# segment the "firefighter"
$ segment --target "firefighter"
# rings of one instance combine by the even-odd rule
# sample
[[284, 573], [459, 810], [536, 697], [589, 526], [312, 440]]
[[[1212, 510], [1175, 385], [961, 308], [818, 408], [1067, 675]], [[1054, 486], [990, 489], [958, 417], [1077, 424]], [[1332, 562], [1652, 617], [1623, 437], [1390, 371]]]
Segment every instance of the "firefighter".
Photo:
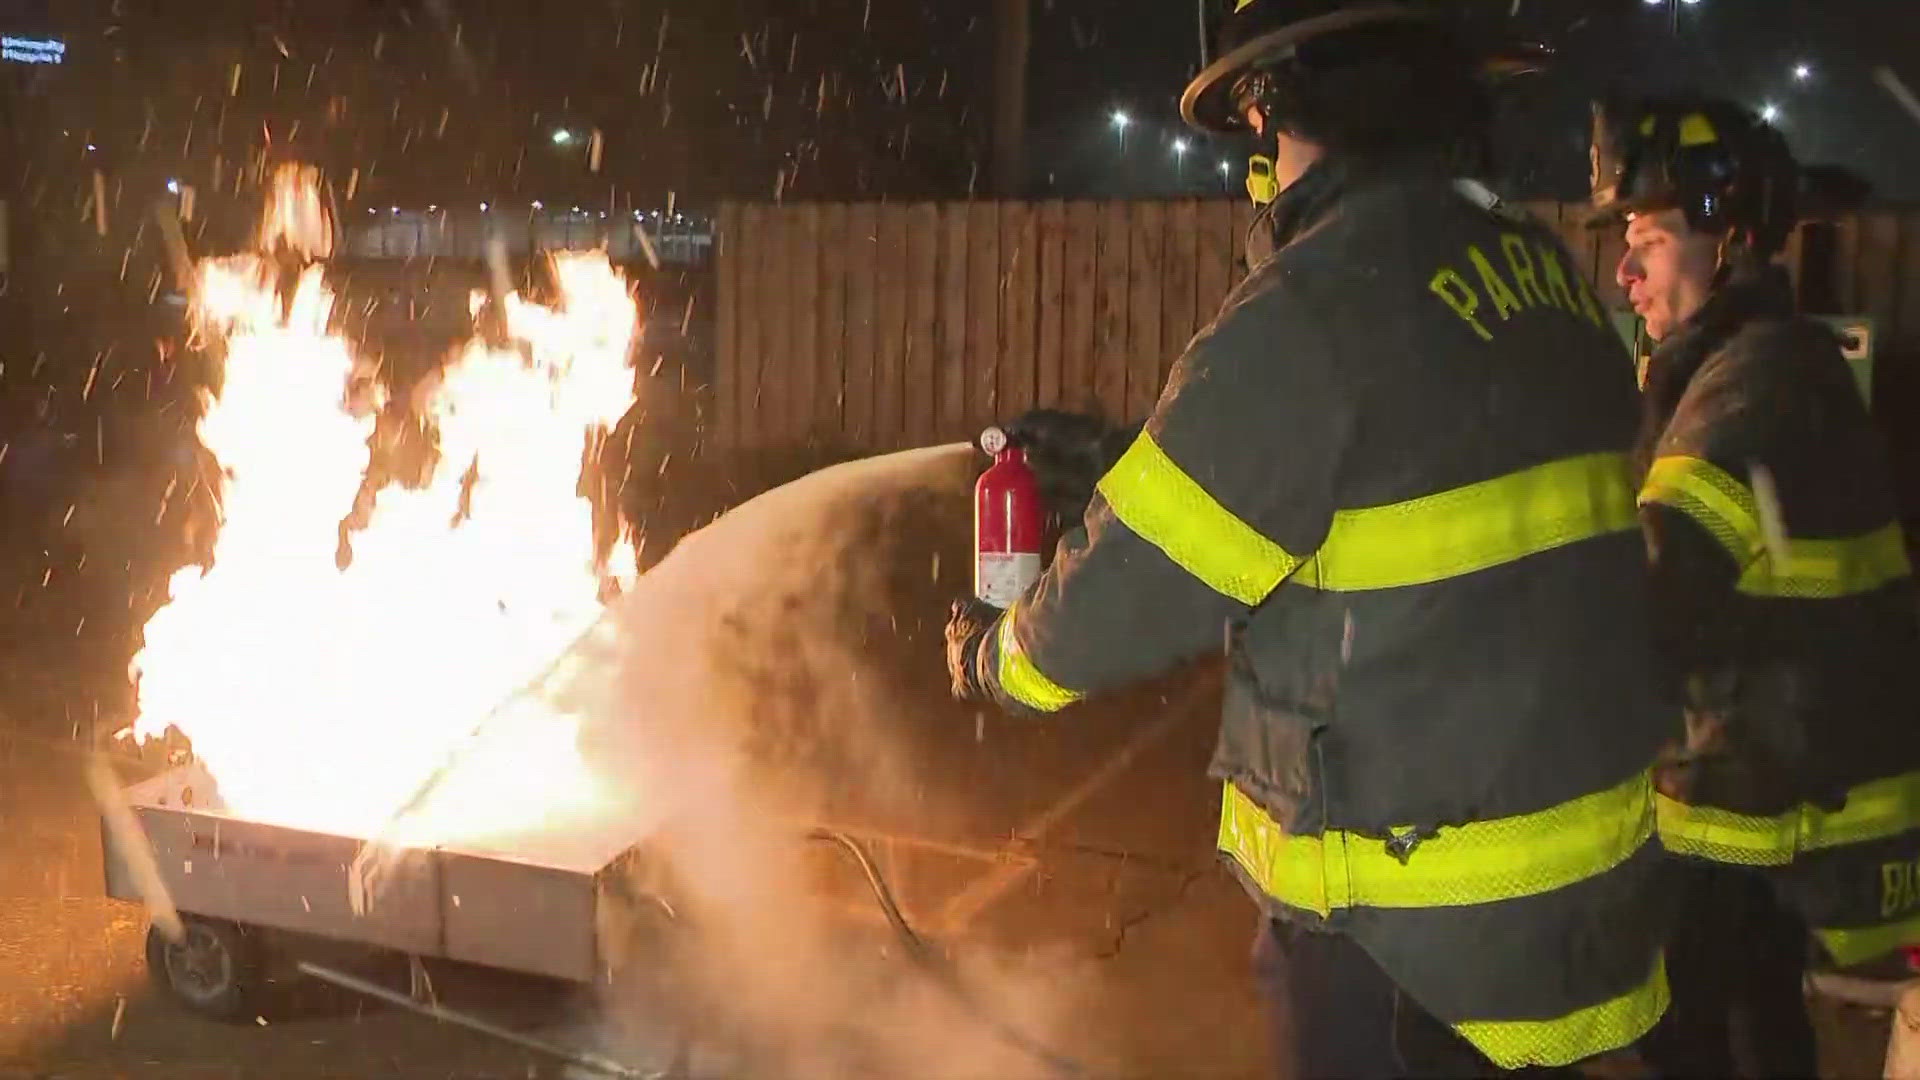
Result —
[[1443, 19], [1450, 5], [1241, 0], [1222, 21], [1221, 50], [1184, 93], [1183, 114], [1203, 130], [1251, 133], [1272, 183], [1249, 240], [1251, 272], [1178, 361], [1146, 426], [1101, 478], [1083, 519], [1034, 586], [1005, 613], [963, 600], [946, 628], [955, 695], [1032, 713], [1050, 712], [1227, 645], [1228, 671], [1212, 774], [1223, 782], [1218, 847], [1264, 913], [1255, 958], [1292, 1076], [1363, 1078], [1564, 1066], [1634, 1044], [1666, 1008], [1651, 765], [1680, 724], [1678, 700], [1661, 692], [1647, 631], [1650, 603], [1629, 458], [1638, 410], [1631, 366], [1591, 289], [1554, 235], [1457, 170], [1463, 148], [1481, 145], [1488, 110], [1477, 57]]
[[1920, 892], [1913, 888], [1920, 849], [1920, 728], [1913, 720], [1920, 620], [1884, 451], [1834, 332], [1796, 313], [1787, 271], [1773, 261], [1794, 227], [1803, 174], [1779, 133], [1740, 107], [1715, 101], [1651, 100], [1596, 106], [1592, 158], [1596, 223], [1624, 228], [1627, 246], [1615, 273], [1657, 345], [1644, 369], [1639, 501], [1653, 565], [1659, 649], [1684, 689], [1686, 740], [1657, 771], [1659, 832], [1666, 848], [1688, 860], [1682, 916], [1671, 949], [1674, 1013], [1647, 1046], [1649, 1058], [1676, 1075], [1731, 1075], [1730, 1014], [1744, 1011], [1758, 1075], [1813, 1076], [1816, 1050], [1801, 991], [1811, 926], [1833, 961], [1848, 965], [1920, 940]]

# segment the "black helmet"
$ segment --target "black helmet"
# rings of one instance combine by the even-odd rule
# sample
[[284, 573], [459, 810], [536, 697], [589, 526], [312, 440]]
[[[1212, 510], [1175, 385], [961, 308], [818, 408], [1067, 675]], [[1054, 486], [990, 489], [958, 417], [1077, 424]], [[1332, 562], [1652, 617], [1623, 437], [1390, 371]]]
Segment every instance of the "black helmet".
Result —
[[[1189, 84], [1181, 99], [1181, 114], [1188, 124], [1205, 131], [1228, 132], [1246, 128], [1245, 109], [1252, 101], [1247, 77], [1260, 69], [1299, 60], [1302, 44], [1357, 29], [1424, 23], [1433, 24], [1436, 32], [1447, 30], [1450, 12], [1430, 2], [1403, 2], [1399, 0], [1198, 0], [1201, 39], [1201, 71]], [[1475, 50], [1484, 74], [1500, 77], [1540, 70], [1547, 53], [1537, 46], [1517, 44], [1507, 48]]]
[[1595, 103], [1591, 154], [1591, 224], [1596, 227], [1616, 224], [1634, 213], [1681, 209], [1690, 228], [1712, 234], [1735, 232], [1758, 253], [1769, 255], [1782, 245], [1797, 219], [1803, 174], [1781, 134], [1750, 111], [1722, 100], [1651, 99], [1638, 101]]

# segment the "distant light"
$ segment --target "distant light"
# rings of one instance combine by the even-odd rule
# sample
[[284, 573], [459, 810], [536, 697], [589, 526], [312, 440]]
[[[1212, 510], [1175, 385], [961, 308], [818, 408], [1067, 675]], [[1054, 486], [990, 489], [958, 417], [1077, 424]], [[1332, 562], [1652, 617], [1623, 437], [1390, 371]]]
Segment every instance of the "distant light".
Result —
[[557, 145], [565, 145], [569, 143], [573, 140], [574, 136], [570, 130], [562, 128], [554, 131], [551, 136], [551, 141]]
[[428, 212], [437, 212], [437, 204], [431, 204], [427, 207]]
[[1806, 63], [1800, 63], [1795, 66], [1793, 70], [1793, 77], [1798, 81], [1807, 81], [1812, 76], [1812, 69], [1810, 65]]
[[480, 202], [479, 207], [482, 212], [487, 212], [489, 209], [489, 203], [485, 202]]
[[371, 215], [377, 213], [377, 208], [369, 207], [367, 212]]
[[1111, 114], [1110, 121], [1113, 127], [1117, 130], [1124, 130], [1131, 122], [1130, 116], [1124, 111], [1116, 110]]
[[392, 206], [394, 207], [390, 207], [390, 213], [396, 216], [399, 212], [398, 206]]
[[1231, 170], [1231, 162], [1227, 160], [1222, 160], [1218, 165], [1219, 172], [1223, 175], [1227, 175]]
[[1700, 0], [1681, 0], [1681, 3], [1690, 6], [1696, 5], [1702, 1]]
[[85, 147], [86, 151], [93, 152], [97, 150], [97, 146], [92, 143], [87, 143]]
[[607, 213], [603, 211], [598, 213], [598, 218], [604, 219], [607, 217]]
[[576, 214], [581, 213], [581, 209], [578, 205], [571, 206], [571, 212]]
[[531, 207], [536, 210], [540, 210], [544, 209], [544, 203], [538, 200], [534, 200], [531, 204]]
[[1760, 114], [1763, 121], [1771, 124], [1779, 120], [1781, 113], [1779, 106], [1769, 103], [1763, 106]]
[[1647, 6], [1660, 6], [1666, 3], [1668, 0], [1643, 0]]
[[1173, 152], [1177, 155], [1183, 156], [1189, 147], [1188, 141], [1183, 138], [1175, 138], [1172, 143]]
[[168, 192], [177, 195], [180, 191], [180, 185], [178, 179], [169, 179], [165, 185]]

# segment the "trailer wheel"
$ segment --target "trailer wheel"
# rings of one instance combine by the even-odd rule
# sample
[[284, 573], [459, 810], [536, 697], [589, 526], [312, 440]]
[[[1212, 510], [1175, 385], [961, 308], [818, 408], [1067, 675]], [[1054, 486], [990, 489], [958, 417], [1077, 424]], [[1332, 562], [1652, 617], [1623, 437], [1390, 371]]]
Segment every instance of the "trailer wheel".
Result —
[[257, 996], [264, 979], [264, 949], [254, 934], [236, 923], [182, 914], [184, 937], [179, 943], [169, 941], [158, 928], [150, 928], [145, 949], [150, 976], [159, 987], [186, 1008], [205, 1017], [227, 1022], [246, 1022], [257, 1016]]

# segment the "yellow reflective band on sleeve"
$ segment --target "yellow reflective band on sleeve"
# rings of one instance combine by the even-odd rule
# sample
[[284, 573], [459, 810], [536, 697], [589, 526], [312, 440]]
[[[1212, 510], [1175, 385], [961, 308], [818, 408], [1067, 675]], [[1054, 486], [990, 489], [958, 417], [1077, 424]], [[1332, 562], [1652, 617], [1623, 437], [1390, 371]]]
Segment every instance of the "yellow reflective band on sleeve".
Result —
[[1850, 790], [1842, 808], [1831, 812], [1807, 805], [1773, 816], [1744, 815], [1716, 808], [1689, 805], [1662, 794], [1656, 796], [1659, 834], [1664, 847], [1671, 852], [1724, 863], [1751, 866], [1779, 866], [1791, 863], [1798, 852], [1826, 849], [1888, 838], [1920, 827], [1920, 771], [1866, 782]]
[[1838, 929], [1816, 928], [1814, 932], [1828, 952], [1835, 964], [1843, 967], [1864, 962], [1906, 946], [1920, 945], [1920, 916], [1914, 916], [1898, 922], [1867, 927]]
[[1511, 1070], [1529, 1066], [1561, 1067], [1632, 1044], [1645, 1035], [1666, 1011], [1671, 999], [1662, 955], [1656, 955], [1649, 979], [1620, 996], [1551, 1020], [1477, 1021], [1455, 1024], [1455, 1029], [1498, 1067]]
[[1628, 460], [1619, 453], [1597, 453], [1553, 461], [1507, 475], [1399, 503], [1336, 513], [1325, 543], [1291, 578], [1294, 584], [1337, 591], [1361, 591], [1424, 584], [1493, 567], [1582, 540], [1637, 528]]
[[1764, 598], [1831, 599], [1866, 593], [1911, 574], [1903, 533], [1897, 522], [1858, 536], [1833, 539], [1787, 538], [1770, 547], [1761, 530], [1755, 497], [1749, 487], [1704, 459], [1675, 455], [1656, 460], [1639, 495], [1639, 503], [1666, 505], [1695, 519], [1732, 556], [1740, 570], [1737, 588], [1741, 594]]
[[1902, 528], [1895, 522], [1855, 538], [1815, 540], [1788, 539], [1780, 558], [1763, 557], [1745, 568], [1736, 587], [1743, 594], [1765, 597], [1812, 599], [1830, 599], [1867, 593], [1911, 574]]
[[1121, 522], [1210, 588], [1250, 606], [1260, 603], [1298, 564], [1298, 559], [1227, 510], [1165, 454], [1144, 430], [1117, 462], [1100, 480], [1097, 487]]
[[1014, 633], [1014, 624], [1019, 608], [1017, 604], [1000, 619], [996, 639], [996, 680], [1003, 691], [1028, 707], [1043, 712], [1057, 711], [1080, 699], [1083, 695], [1066, 689], [1055, 683], [1039, 670], [1025, 654]]
[[1494, 902], [1549, 892], [1598, 875], [1627, 860], [1653, 837], [1654, 825], [1650, 776], [1641, 772], [1615, 787], [1533, 813], [1443, 828], [1416, 843], [1405, 861], [1388, 850], [1386, 839], [1333, 830], [1320, 835], [1289, 835], [1256, 803], [1231, 783], [1225, 784], [1218, 845], [1264, 892], [1285, 904], [1324, 916], [1337, 909], [1352, 907], [1405, 908], [1460, 906]]
[[1637, 499], [1640, 504], [1656, 503], [1675, 509], [1694, 519], [1714, 537], [1743, 570], [1765, 552], [1755, 499], [1747, 486], [1707, 460], [1686, 456], [1668, 456], [1654, 460]]

